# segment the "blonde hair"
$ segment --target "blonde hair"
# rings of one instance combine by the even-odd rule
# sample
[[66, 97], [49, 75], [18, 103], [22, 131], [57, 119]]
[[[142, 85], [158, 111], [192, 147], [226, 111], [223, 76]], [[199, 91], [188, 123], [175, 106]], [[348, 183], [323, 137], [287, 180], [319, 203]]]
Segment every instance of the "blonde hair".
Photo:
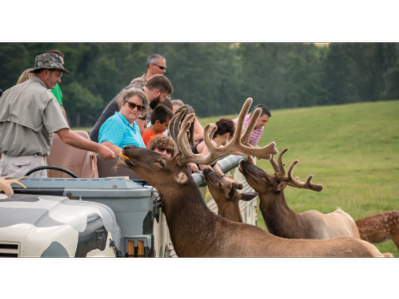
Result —
[[24, 82], [30, 78], [30, 77], [34, 74], [30, 72], [34, 69], [33, 68], [29, 68], [25, 70], [20, 76], [17, 82], [17, 84], [23, 83]]
[[120, 96], [116, 99], [116, 103], [117, 103], [119, 108], [121, 108], [128, 100], [130, 98], [135, 95], [139, 97], [142, 101], [144, 108], [141, 112], [140, 116], [142, 117], [145, 116], [148, 110], [149, 106], [149, 102], [148, 100], [145, 92], [139, 88], [135, 87], [131, 87], [131, 88], [124, 90]]

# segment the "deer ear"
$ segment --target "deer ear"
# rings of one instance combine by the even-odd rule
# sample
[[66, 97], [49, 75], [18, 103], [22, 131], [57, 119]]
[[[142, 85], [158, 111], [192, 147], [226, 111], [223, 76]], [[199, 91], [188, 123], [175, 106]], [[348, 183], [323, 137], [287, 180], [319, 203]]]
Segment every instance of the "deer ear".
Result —
[[277, 191], [279, 192], [283, 191], [287, 184], [287, 182], [282, 181], [284, 182], [279, 183], [277, 187]]
[[176, 182], [180, 185], [181, 185], [185, 184], [188, 180], [187, 174], [185, 172], [181, 172], [177, 175], [176, 180]]
[[259, 195], [255, 192], [244, 192], [246, 193], [241, 193], [241, 197], [240, 199], [245, 201], [249, 201], [256, 197], [257, 196]]

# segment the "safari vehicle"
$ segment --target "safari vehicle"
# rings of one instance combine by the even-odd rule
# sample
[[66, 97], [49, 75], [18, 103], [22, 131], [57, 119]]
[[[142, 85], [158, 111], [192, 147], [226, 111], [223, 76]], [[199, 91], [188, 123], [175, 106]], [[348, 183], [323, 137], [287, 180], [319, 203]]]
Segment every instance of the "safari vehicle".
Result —
[[[106, 161], [90, 152], [74, 148], [61, 142], [58, 136], [54, 133], [53, 146], [48, 161], [48, 178], [27, 178], [20, 181], [26, 188], [13, 184], [14, 195], [0, 194], [0, 257], [171, 257], [176, 256], [170, 238], [163, 207], [163, 201], [156, 189], [149, 185], [132, 170], [121, 166], [114, 171], [112, 169], [116, 161]], [[240, 160], [246, 157], [232, 155], [219, 160], [223, 172], [245, 185], [243, 191], [253, 191], [237, 168]], [[256, 226], [256, 199], [240, 203], [243, 221]], [[204, 200], [212, 211], [217, 212], [217, 207], [201, 174], [192, 174], [200, 189]], [[87, 132], [75, 131], [82, 136], [89, 139]], [[31, 169], [29, 174], [42, 168]]]

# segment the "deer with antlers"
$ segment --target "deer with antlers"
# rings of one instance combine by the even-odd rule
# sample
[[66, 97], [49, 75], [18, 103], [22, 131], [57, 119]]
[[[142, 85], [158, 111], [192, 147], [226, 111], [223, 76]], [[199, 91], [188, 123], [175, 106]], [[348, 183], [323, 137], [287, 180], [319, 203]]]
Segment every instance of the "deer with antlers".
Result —
[[207, 183], [210, 192], [217, 205], [218, 209], [218, 215], [230, 220], [238, 222], [243, 222], [239, 206], [239, 200], [249, 201], [256, 197], [258, 193], [252, 192], [245, 192], [241, 193], [237, 191], [243, 189], [243, 185], [239, 183], [226, 179], [210, 169], [206, 168], [203, 172], [203, 175]]
[[[195, 182], [187, 166], [188, 161], [200, 164], [211, 164], [237, 150], [241, 152], [266, 159], [277, 152], [274, 142], [262, 148], [253, 148], [248, 145], [249, 129], [242, 135], [244, 117], [253, 101], [249, 98], [245, 103], [241, 111], [237, 125], [236, 133], [231, 142], [225, 146], [216, 148], [211, 144], [209, 136], [216, 129], [215, 125], [206, 125], [204, 133], [205, 141], [210, 153], [206, 156], [192, 154], [185, 134], [193, 119], [194, 115], [189, 116], [184, 119], [179, 133], [179, 125], [181, 118], [181, 113], [175, 115], [169, 125], [173, 136], [177, 136], [177, 143], [180, 152], [170, 159], [158, 153], [131, 145], [123, 147], [120, 159], [121, 164], [132, 169], [141, 177], [158, 190], [164, 200], [164, 211], [175, 251], [179, 257], [382, 257], [393, 256], [389, 254], [383, 254], [373, 245], [360, 239], [348, 238], [340, 238], [324, 240], [296, 240], [277, 237], [253, 225], [231, 221], [213, 213], [205, 204], [198, 186]], [[254, 126], [260, 113], [260, 109], [256, 109], [248, 127]]]
[[356, 224], [359, 230], [360, 236], [362, 239], [371, 243], [380, 243], [385, 242], [391, 239], [397, 248], [399, 249], [399, 212], [395, 211], [388, 212], [382, 213], [356, 220]]
[[283, 238], [306, 239], [328, 239], [340, 237], [351, 237], [361, 239], [355, 223], [351, 216], [340, 209], [328, 214], [324, 214], [315, 210], [310, 210], [299, 214], [289, 208], [284, 195], [284, 189], [287, 185], [298, 188], [302, 188], [318, 192], [322, 190], [322, 185], [314, 184], [311, 181], [313, 176], [309, 175], [306, 181], [302, 182], [297, 178], [293, 179], [293, 170], [299, 160], [294, 161], [290, 166], [286, 175], [282, 159], [283, 155], [289, 150], [285, 149], [278, 155], [278, 166], [271, 156], [270, 162], [273, 167], [275, 172], [273, 176], [269, 175], [263, 170], [256, 166], [245, 161], [240, 161], [239, 170], [242, 172], [250, 186], [259, 194], [261, 211], [267, 227], [270, 233]]

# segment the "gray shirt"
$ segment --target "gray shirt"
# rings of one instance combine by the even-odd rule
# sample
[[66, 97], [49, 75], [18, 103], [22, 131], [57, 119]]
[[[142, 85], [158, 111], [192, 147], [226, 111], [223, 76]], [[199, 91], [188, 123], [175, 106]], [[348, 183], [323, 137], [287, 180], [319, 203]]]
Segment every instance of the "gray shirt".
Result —
[[40, 78], [33, 74], [28, 80], [5, 91], [0, 101], [0, 152], [12, 156], [20, 156], [37, 154], [42, 155], [49, 155], [52, 143], [52, 139], [53, 133], [68, 126], [64, 118], [59, 104], [54, 96], [46, 87]]

